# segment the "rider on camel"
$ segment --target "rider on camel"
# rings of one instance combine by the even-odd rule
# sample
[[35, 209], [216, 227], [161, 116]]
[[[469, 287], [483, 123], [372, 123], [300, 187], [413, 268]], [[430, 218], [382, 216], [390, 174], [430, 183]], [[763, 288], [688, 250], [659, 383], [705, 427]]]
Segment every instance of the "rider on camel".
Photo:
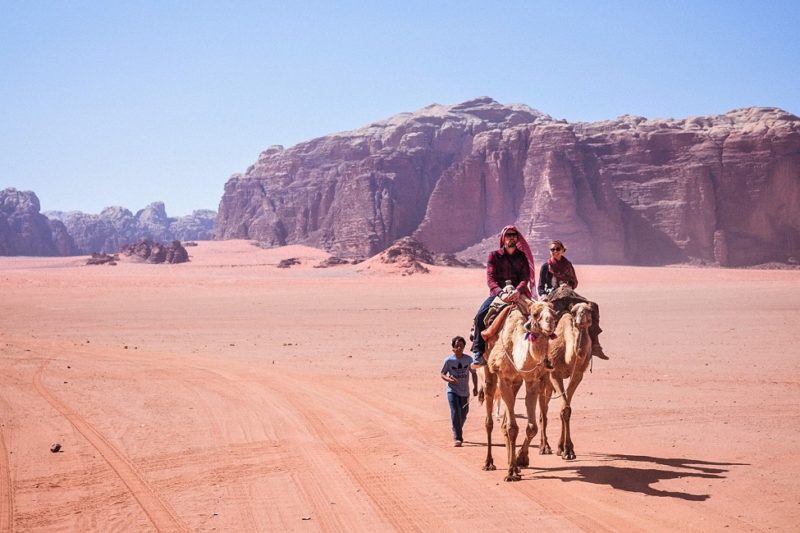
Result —
[[[490, 253], [487, 262], [487, 283], [490, 294], [480, 307], [474, 319], [473, 340], [471, 349], [473, 353], [474, 366], [486, 365], [486, 361], [483, 356], [485, 351], [485, 341], [481, 335], [484, 325], [484, 319], [493, 300], [499, 295], [503, 301], [510, 304], [519, 300], [520, 296], [531, 299], [531, 287], [535, 287], [535, 273], [533, 255], [527, 242], [514, 225], [506, 225], [500, 233], [500, 248]], [[514, 290], [504, 292], [503, 288], [509, 281]]]

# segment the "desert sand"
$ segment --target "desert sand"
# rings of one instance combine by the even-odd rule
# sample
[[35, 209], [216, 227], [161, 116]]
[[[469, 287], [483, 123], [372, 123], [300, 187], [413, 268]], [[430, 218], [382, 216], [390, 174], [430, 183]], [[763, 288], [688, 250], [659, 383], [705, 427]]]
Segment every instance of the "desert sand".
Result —
[[[84, 266], [84, 258], [0, 258], [0, 531], [535, 531], [796, 531], [800, 508], [800, 271], [649, 268], [577, 265], [581, 293], [601, 304], [604, 346], [611, 361], [594, 361], [573, 402], [572, 426], [577, 460], [533, 454], [520, 482], [503, 482], [506, 464], [499, 424], [494, 429], [496, 472], [482, 471], [486, 440], [483, 407], [472, 399], [463, 448], [452, 447], [444, 383], [438, 374], [452, 335], [468, 336], [471, 317], [486, 293], [483, 270], [431, 267], [431, 273], [405, 276], [374, 264], [313, 268], [327, 254], [303, 246], [263, 250], [242, 241], [206, 242], [189, 249], [193, 261], [179, 265], [153, 265], [122, 261], [118, 266]], [[550, 443], [557, 442], [559, 399], [551, 404]], [[302, 264], [279, 270], [276, 264], [287, 257], [299, 257]]]

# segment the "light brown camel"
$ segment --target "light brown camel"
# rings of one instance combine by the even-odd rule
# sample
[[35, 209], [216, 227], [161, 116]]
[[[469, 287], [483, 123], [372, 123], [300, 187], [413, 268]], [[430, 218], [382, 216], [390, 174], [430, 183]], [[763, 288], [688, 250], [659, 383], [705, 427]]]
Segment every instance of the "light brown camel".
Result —
[[[581, 303], [572, 306], [559, 320], [556, 330], [556, 339], [550, 343], [549, 358], [554, 368], [539, 391], [540, 419], [541, 430], [539, 454], [552, 454], [546, 435], [548, 407], [554, 388], [562, 399], [560, 415], [562, 425], [558, 448], [558, 455], [567, 460], [576, 459], [570, 430], [571, 402], [574, 394], [590, 364], [592, 345], [588, 330], [592, 322], [591, 308], [589, 304]], [[564, 380], [568, 378], [569, 382], [565, 391]]]
[[508, 457], [508, 471], [505, 481], [516, 481], [521, 479], [519, 468], [528, 465], [528, 453], [516, 455], [516, 440], [519, 430], [515, 415], [515, 402], [517, 394], [523, 383], [526, 387], [526, 408], [528, 419], [526, 435], [528, 442], [537, 432], [535, 409], [543, 374], [547, 371], [543, 364], [547, 353], [549, 338], [553, 333], [556, 323], [556, 315], [551, 303], [526, 301], [520, 305], [530, 311], [530, 335], [525, 327], [529, 317], [516, 306], [511, 310], [497, 336], [487, 338], [487, 364], [482, 367], [483, 394], [486, 410], [487, 454], [483, 470], [495, 470], [492, 454], [493, 405], [497, 389], [506, 407], [502, 423]]

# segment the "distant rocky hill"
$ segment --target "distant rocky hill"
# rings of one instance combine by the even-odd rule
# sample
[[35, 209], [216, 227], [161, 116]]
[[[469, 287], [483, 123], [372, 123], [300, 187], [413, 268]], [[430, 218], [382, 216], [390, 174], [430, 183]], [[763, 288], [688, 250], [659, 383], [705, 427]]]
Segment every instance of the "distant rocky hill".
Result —
[[175, 218], [167, 216], [164, 203], [154, 202], [135, 214], [122, 207], [108, 207], [99, 214], [88, 214], [80, 212], [66, 212], [50, 211], [43, 213], [50, 218], [62, 222], [74, 240], [77, 250], [82, 253], [119, 251], [123, 246], [145, 239], [167, 242], [174, 240], [211, 240], [213, 233], [213, 229], [216, 213], [210, 210], [196, 210], [191, 215]]
[[98, 215], [79, 212], [65, 212], [52, 211], [40, 214], [40, 203], [35, 193], [9, 188], [0, 191], [0, 255], [70, 255], [118, 251], [124, 246], [145, 239], [168, 242], [175, 240], [211, 240], [216, 212], [209, 210], [196, 210], [190, 215], [176, 218], [168, 217], [163, 203], [155, 202], [134, 214], [122, 207], [108, 207]]
[[31, 191], [20, 191], [14, 188], [7, 188], [0, 191], [0, 255], [6, 256], [15, 255], [46, 256], [69, 255], [75, 252], [75, 246], [63, 223], [49, 219], [40, 213], [40, 205], [38, 197]]
[[451, 253], [484, 259], [487, 251], [497, 245], [497, 233], [504, 224], [515, 223], [527, 236], [538, 259], [544, 257], [547, 241], [556, 237], [568, 243], [570, 259], [583, 263], [656, 264], [696, 261], [735, 266], [800, 259], [800, 118], [777, 108], [744, 108], [717, 116], [657, 121], [629, 115], [597, 123], [567, 123], [523, 105], [501, 105], [487, 97], [451, 106], [433, 105], [355, 130], [315, 139], [287, 149], [279, 146], [268, 148], [248, 170], [227, 180], [215, 226], [216, 238], [251, 238], [273, 245], [297, 243], [320, 247], [343, 257], [368, 257], [380, 252], [401, 237], [414, 236], [433, 253]]

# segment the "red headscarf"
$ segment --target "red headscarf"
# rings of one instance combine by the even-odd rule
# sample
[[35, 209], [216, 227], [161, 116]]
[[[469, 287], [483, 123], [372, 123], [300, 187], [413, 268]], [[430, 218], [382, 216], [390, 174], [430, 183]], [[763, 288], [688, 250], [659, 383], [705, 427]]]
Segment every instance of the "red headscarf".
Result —
[[548, 261], [548, 269], [552, 275], [556, 278], [557, 282], [566, 282], [570, 284], [573, 289], [576, 289], [578, 285], [577, 277], [573, 266], [569, 260], [562, 256], [558, 261], [551, 257]]
[[500, 248], [504, 249], [504, 239], [507, 232], [512, 230], [518, 234], [517, 243], [517, 248], [524, 253], [528, 263], [530, 280], [529, 283], [529, 287], [533, 295], [536, 291], [535, 272], [535, 267], [533, 255], [530, 247], [524, 237], [515, 225], [507, 225], [502, 230], [500, 234]]

